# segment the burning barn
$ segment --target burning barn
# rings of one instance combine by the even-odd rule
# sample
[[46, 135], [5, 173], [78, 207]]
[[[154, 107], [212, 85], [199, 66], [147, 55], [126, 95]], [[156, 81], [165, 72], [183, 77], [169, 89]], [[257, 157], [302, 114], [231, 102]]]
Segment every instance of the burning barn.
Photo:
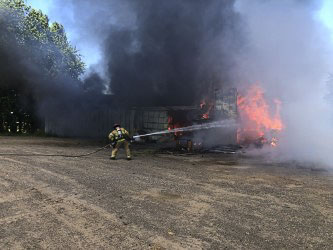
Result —
[[[119, 122], [130, 131], [131, 134], [140, 134], [153, 133], [158, 131], [169, 130], [203, 124], [207, 124], [216, 121], [231, 119], [237, 120], [237, 93], [236, 89], [230, 89], [226, 90], [220, 89], [215, 91], [212, 95], [199, 103], [195, 106], [178, 106], [156, 107], [135, 107], [124, 109], [116, 109], [108, 105], [104, 105], [96, 106], [94, 110], [85, 112], [85, 116], [70, 114], [75, 119], [70, 122], [63, 122], [67, 119], [54, 119], [53, 116], [46, 116], [45, 123], [45, 134], [52, 135], [70, 137], [82, 137], [86, 136], [98, 138], [105, 137], [110, 131], [114, 123]], [[202, 147], [203, 145], [230, 144], [237, 144], [237, 129], [234, 127], [229, 129], [214, 128], [206, 129], [202, 131], [176, 132], [165, 135], [155, 135], [147, 138], [144, 140], [157, 141], [168, 141], [172, 140], [176, 141], [178, 145], [190, 145], [194, 147]]]
[[[258, 85], [254, 85], [239, 94], [235, 88], [214, 90], [211, 95], [205, 98], [195, 106], [167, 106], [133, 107], [124, 109], [114, 108], [114, 104], [103, 104], [83, 112], [67, 114], [71, 117], [70, 121], [46, 116], [45, 123], [45, 134], [68, 137], [82, 137], [105, 138], [115, 123], [120, 123], [133, 135], [153, 134], [148, 137], [141, 138], [145, 142], [175, 142], [180, 148], [197, 149], [208, 148], [219, 145], [240, 145], [246, 147], [252, 145], [259, 147], [266, 145], [277, 146], [279, 134], [284, 126], [280, 117], [281, 102], [277, 99], [270, 104], [265, 98], [263, 89]], [[230, 126], [221, 126], [215, 122], [234, 121]]]

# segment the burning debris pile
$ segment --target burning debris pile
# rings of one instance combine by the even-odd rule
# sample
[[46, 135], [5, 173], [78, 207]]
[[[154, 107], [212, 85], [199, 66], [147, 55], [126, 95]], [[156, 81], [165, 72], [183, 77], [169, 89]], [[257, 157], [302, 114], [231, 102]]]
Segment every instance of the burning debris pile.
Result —
[[[226, 127], [230, 130], [231, 127], [237, 128], [235, 132], [237, 139], [232, 144], [247, 147], [251, 145], [258, 147], [262, 147], [265, 145], [269, 145], [273, 147], [277, 146], [280, 133], [285, 127], [281, 118], [281, 110], [282, 102], [278, 99], [269, 100], [265, 95], [264, 89], [258, 84], [254, 84], [239, 93], [234, 89], [226, 91], [224, 95], [220, 96], [215, 94], [215, 98], [206, 98], [202, 100], [197, 110], [196, 116], [192, 116], [192, 120], [184, 120], [185, 115], [180, 116], [183, 118], [182, 122], [175, 116], [169, 116], [169, 132], [173, 132], [178, 145], [181, 145], [181, 141], [185, 141], [184, 147], [200, 145], [200, 149], [207, 144], [207, 134], [211, 133], [214, 135], [218, 126], [210, 126], [210, 124], [214, 124], [225, 121], [231, 120], [235, 121], [233, 126], [219, 126], [226, 131]], [[224, 137], [221, 136], [219, 141], [210, 145], [214, 147], [224, 145], [228, 145], [230, 141], [226, 142]], [[182, 128], [190, 125], [190, 127], [207, 128], [208, 131], [203, 132], [198, 129], [191, 130], [183, 129]], [[237, 111], [232, 112], [232, 101], [237, 107]], [[231, 103], [226, 102], [231, 98]], [[232, 98], [235, 93], [236, 97]], [[226, 124], [230, 125], [230, 122]], [[175, 121], [179, 122], [173, 123]]]
[[281, 101], [275, 98], [271, 107], [265, 98], [264, 91], [258, 84], [254, 84], [242, 94], [239, 94], [237, 102], [239, 115], [240, 125], [237, 134], [237, 140], [240, 145], [247, 145], [254, 144], [257, 146], [262, 146], [269, 143], [272, 146], [277, 146], [278, 136], [284, 127], [280, 115]]
[[177, 148], [188, 151], [197, 150], [202, 151], [216, 146], [236, 144], [237, 118], [237, 91], [234, 89], [216, 89], [213, 91], [194, 106], [172, 107], [168, 112], [168, 131], [153, 133], [153, 135], [160, 134], [166, 134], [173, 135], [173, 138], [176, 143]]

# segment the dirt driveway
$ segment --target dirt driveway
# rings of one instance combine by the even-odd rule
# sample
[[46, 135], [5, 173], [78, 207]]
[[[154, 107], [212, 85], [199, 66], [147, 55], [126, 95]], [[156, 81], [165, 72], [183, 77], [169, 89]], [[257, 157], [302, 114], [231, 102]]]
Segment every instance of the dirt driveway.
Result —
[[[262, 160], [234, 155], [215, 154], [195, 155], [177, 155], [156, 153], [150, 148], [140, 147], [135, 150], [133, 162], [122, 159], [115, 161], [108, 160], [109, 152], [103, 151], [86, 158], [0, 156], [0, 248], [31, 249], [47, 248], [54, 249], [200, 249], [276, 249], [280, 248], [291, 249], [333, 249], [333, 177], [330, 172], [280, 164], [276, 165]], [[100, 144], [68, 139], [0, 137], [0, 153], [11, 152], [21, 153], [76, 154], [85, 153], [97, 148]]]

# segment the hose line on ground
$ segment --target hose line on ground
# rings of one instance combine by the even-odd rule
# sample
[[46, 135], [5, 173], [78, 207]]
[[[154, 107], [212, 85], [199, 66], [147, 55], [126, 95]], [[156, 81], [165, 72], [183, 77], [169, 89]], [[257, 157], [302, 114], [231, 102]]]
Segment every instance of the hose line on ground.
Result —
[[21, 153], [23, 154], [17, 153], [0, 153], [0, 157], [3, 156], [24, 156], [31, 157], [29, 156], [44, 157], [56, 157], [73, 158], [77, 158], [89, 156], [105, 149], [111, 146], [111, 144], [108, 144], [103, 147], [99, 148], [98, 149], [91, 152], [85, 153], [86, 154], [74, 155], [56, 154], [40, 154], [26, 153], [28, 154]]

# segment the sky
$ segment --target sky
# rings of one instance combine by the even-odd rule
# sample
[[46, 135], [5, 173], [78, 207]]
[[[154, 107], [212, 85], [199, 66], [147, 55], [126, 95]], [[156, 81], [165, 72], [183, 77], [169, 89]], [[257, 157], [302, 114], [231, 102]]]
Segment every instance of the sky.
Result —
[[[101, 53], [98, 46], [91, 46], [91, 44], [84, 43], [78, 36], [80, 35], [76, 33], [75, 28], [65, 24], [61, 13], [58, 14], [51, 11], [52, 6], [56, 4], [57, 0], [26, 0], [26, 2], [34, 8], [42, 10], [42, 12], [48, 15], [51, 22], [56, 21], [64, 25], [67, 35], [72, 44], [78, 49], [83, 57], [83, 61], [86, 63], [87, 67], [98, 63], [101, 58]], [[327, 28], [331, 30], [332, 34], [332, 46], [333, 44], [333, 0], [323, 0], [323, 5], [318, 15], [319, 18]]]
[[44, 13], [48, 14], [49, 8], [51, 5], [53, 1], [54, 0], [27, 0], [27, 3], [31, 6], [36, 9], [41, 9]]
[[331, 0], [324, 0], [323, 6], [319, 14], [319, 16], [321, 20], [332, 32], [332, 42], [333, 40], [333, 1]]
[[96, 45], [97, 46], [92, 46], [83, 39], [82, 40], [80, 36], [72, 25], [66, 22], [68, 18], [64, 19], [64, 13], [59, 13], [52, 11], [54, 6], [57, 2], [57, 0], [26, 0], [27, 4], [31, 6], [36, 9], [40, 9], [45, 14], [49, 17], [51, 23], [56, 21], [63, 25], [65, 28], [67, 36], [71, 43], [73, 45], [77, 48], [79, 52], [82, 56], [82, 58], [88, 69], [91, 65], [98, 64], [102, 58], [100, 48]]

